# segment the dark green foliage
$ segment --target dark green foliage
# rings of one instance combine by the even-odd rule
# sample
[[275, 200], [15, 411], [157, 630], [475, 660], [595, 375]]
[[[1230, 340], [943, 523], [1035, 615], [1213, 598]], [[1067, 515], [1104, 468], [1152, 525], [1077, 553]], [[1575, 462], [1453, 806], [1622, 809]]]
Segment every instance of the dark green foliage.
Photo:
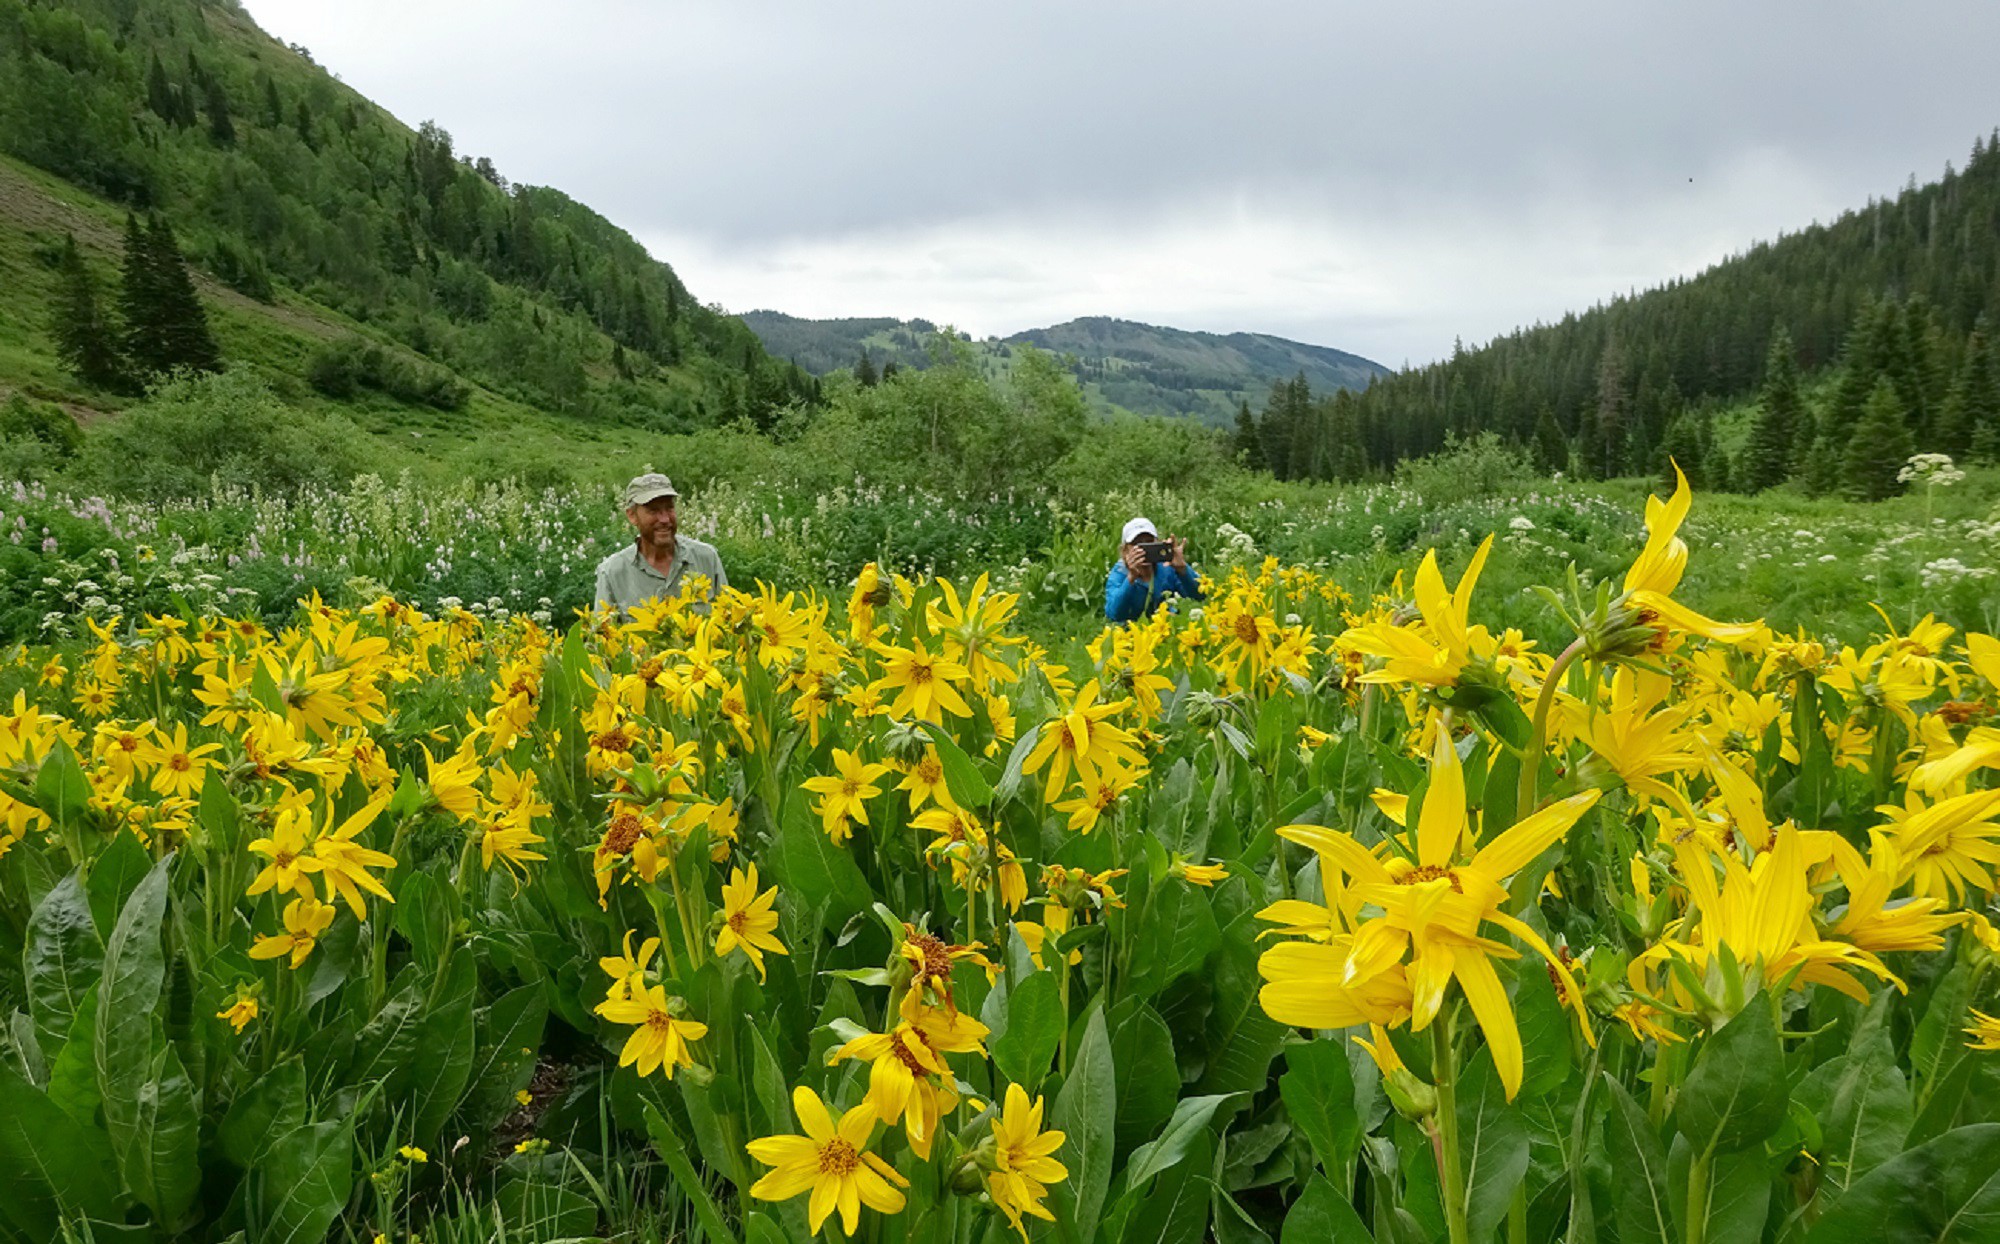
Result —
[[1938, 451], [1958, 455], [1971, 452], [1982, 461], [1990, 460], [1996, 437], [2000, 437], [2000, 376], [1996, 376], [1994, 355], [1985, 332], [1976, 329], [1967, 339], [1963, 357], [1949, 393], [1942, 407], [1934, 442]]
[[227, 94], [219, 78], [209, 77], [205, 80], [205, 106], [209, 119], [209, 133], [212, 140], [219, 144], [228, 144], [234, 142], [236, 136], [229, 109]]
[[1252, 470], [1265, 469], [1265, 459], [1255, 417], [1250, 409], [1247, 401], [1240, 401], [1233, 428], [1230, 447], [1232, 455], [1243, 465]]
[[73, 457], [82, 446], [83, 434], [76, 421], [58, 406], [34, 401], [17, 392], [0, 409], [0, 441], [34, 441], [45, 447], [52, 456], [63, 459]]
[[335, 483], [354, 473], [357, 430], [343, 420], [315, 415], [284, 405], [260, 380], [240, 370], [208, 376], [179, 375], [154, 388], [145, 401], [92, 435], [78, 465], [85, 481], [112, 493], [162, 499], [206, 493], [211, 477], [225, 484], [290, 492], [311, 484]]
[[1545, 474], [1567, 471], [1570, 465], [1570, 452], [1569, 445], [1558, 424], [1552, 407], [1544, 404], [1536, 420], [1532, 445], [1533, 458], [1537, 469]]
[[1888, 377], [1879, 378], [1848, 438], [1842, 456], [1841, 486], [1848, 495], [1860, 500], [1880, 500], [1903, 491], [1896, 474], [1915, 451], [1904, 405]]
[[170, 226], [156, 214], [143, 229], [132, 216], [127, 219], [120, 299], [124, 333], [124, 353], [134, 371], [144, 379], [180, 369], [209, 373], [220, 369], [221, 359], [197, 293]]
[[1780, 484], [1790, 475], [1800, 429], [1805, 420], [1800, 394], [1798, 370], [1789, 334], [1780, 326], [1774, 333], [1766, 364], [1764, 383], [1748, 441], [1744, 448], [1736, 483], [1743, 492], [1756, 492]]
[[115, 388], [125, 383], [117, 329], [99, 306], [95, 282], [72, 234], [66, 236], [60, 262], [62, 286], [50, 327], [60, 360], [82, 382], [101, 388]]
[[355, 398], [363, 388], [379, 391], [403, 401], [444, 410], [460, 410], [469, 396], [469, 388], [452, 373], [390, 351], [380, 345], [350, 337], [320, 349], [308, 364], [307, 379], [314, 389], [328, 397], [344, 401]]

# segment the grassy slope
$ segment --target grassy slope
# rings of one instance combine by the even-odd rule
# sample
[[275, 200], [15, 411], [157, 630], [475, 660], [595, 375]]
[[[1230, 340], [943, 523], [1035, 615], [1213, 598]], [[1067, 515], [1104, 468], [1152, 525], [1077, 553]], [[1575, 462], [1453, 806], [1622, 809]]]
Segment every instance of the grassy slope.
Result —
[[[463, 410], [449, 412], [405, 404], [372, 391], [349, 403], [329, 402], [303, 381], [310, 358], [323, 343], [347, 335], [361, 336], [407, 356], [409, 350], [356, 321], [281, 286], [274, 303], [262, 304], [197, 273], [197, 283], [225, 358], [254, 368], [294, 405], [345, 414], [371, 436], [370, 466], [387, 475], [406, 469], [444, 479], [467, 473], [492, 476], [545, 461], [559, 462], [580, 479], [612, 478], [629, 472], [645, 459], [648, 438], [616, 425], [601, 425], [554, 416], [477, 385]], [[65, 232], [74, 232], [98, 280], [100, 299], [115, 300], [124, 210], [28, 165], [0, 156], [0, 379], [0, 398], [17, 389], [42, 400], [56, 401], [87, 424], [133, 402], [132, 396], [85, 387], [61, 369], [46, 328], [58, 281], [53, 262]]]

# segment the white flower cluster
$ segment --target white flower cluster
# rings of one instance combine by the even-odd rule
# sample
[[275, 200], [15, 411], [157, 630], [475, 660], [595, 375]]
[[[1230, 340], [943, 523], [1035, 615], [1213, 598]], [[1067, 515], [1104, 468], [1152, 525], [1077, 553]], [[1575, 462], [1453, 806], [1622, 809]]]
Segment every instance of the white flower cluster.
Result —
[[1224, 566], [1253, 562], [1259, 557], [1259, 550], [1253, 537], [1226, 521], [1216, 528], [1217, 552], [1217, 561]]
[[1920, 453], [1911, 456], [1899, 471], [1897, 478], [1902, 483], [1914, 483], [1927, 487], [1950, 486], [1965, 479], [1964, 472], [1956, 468], [1951, 457], [1940, 453]]
[[1990, 578], [1999, 573], [1994, 568], [1969, 566], [1956, 557], [1944, 557], [1927, 562], [1919, 572], [1920, 581], [1927, 590], [1948, 586], [1965, 581], [1978, 581]]

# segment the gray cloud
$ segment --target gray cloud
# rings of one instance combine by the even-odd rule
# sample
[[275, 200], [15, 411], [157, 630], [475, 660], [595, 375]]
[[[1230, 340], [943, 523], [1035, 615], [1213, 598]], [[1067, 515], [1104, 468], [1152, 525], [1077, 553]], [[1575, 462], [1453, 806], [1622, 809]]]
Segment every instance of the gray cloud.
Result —
[[1035, 0], [975, 8], [904, 3], [699, 3], [352, 0], [249, 0], [253, 16], [410, 122], [432, 117], [513, 178], [559, 186], [638, 234], [708, 299], [808, 313], [922, 315], [996, 333], [1093, 312], [1203, 328], [1267, 330], [1410, 361], [1698, 268], [1748, 244], [1894, 191], [1912, 171], [1928, 179], [2000, 119], [1990, 82], [2000, 7], [1975, 0], [1947, 4], [1769, 3], [1513, 4], [1057, 3]]

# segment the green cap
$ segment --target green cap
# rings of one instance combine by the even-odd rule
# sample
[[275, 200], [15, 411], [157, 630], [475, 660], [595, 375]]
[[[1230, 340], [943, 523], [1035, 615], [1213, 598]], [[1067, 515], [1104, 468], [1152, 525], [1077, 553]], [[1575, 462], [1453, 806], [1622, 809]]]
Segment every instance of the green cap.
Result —
[[647, 473], [636, 477], [629, 482], [623, 493], [623, 506], [627, 508], [644, 505], [660, 497], [677, 497], [677, 493], [668, 477], [659, 473]]

